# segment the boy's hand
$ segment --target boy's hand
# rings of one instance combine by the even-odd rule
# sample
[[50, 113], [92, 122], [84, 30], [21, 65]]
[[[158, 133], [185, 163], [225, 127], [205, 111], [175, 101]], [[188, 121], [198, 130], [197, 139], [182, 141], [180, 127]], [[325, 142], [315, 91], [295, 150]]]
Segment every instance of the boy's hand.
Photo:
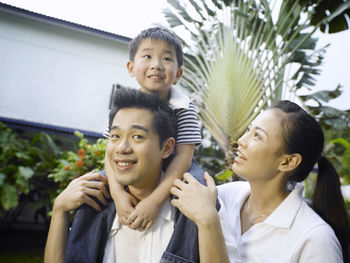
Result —
[[153, 224], [159, 212], [161, 206], [159, 205], [153, 200], [149, 196], [138, 203], [135, 209], [130, 215], [127, 221], [127, 224], [130, 228], [135, 229], [139, 229], [146, 230], [150, 228]]
[[118, 216], [119, 221], [121, 224], [128, 225], [128, 217], [135, 211], [135, 207], [138, 203], [136, 199], [131, 195], [125, 191], [123, 192], [119, 192], [116, 196], [116, 193], [112, 194], [112, 198], [113, 198]]
[[131, 194], [127, 193], [122, 185], [118, 184], [114, 177], [107, 174], [110, 191], [112, 198], [114, 201], [118, 217], [119, 222], [122, 224], [127, 225], [127, 220], [131, 213], [135, 210], [135, 206], [136, 206], [138, 202]]

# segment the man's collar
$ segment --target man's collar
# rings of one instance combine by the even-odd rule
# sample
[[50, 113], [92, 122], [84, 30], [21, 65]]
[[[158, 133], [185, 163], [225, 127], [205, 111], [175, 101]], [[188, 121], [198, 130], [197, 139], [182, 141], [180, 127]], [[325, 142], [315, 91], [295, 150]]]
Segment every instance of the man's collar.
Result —
[[[170, 198], [168, 198], [164, 203], [161, 208], [159, 212], [158, 217], [160, 217], [164, 219], [164, 220], [171, 221], [173, 218], [173, 212], [174, 210], [170, 202]], [[111, 228], [111, 235], [115, 235], [122, 225], [119, 221], [118, 215], [116, 213], [116, 215]]]

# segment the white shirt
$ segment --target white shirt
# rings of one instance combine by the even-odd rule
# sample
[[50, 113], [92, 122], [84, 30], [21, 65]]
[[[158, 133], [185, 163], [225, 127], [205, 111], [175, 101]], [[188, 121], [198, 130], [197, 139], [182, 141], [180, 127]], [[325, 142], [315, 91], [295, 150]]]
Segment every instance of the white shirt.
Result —
[[255, 224], [242, 235], [241, 232], [240, 211], [244, 203], [250, 192], [250, 185], [246, 182], [233, 182], [218, 186], [219, 199], [221, 206], [219, 213], [227, 250], [229, 255], [230, 262], [247, 262], [252, 263], [259, 262], [263, 263], [272, 262], [281, 263], [285, 262], [292, 263], [336, 263], [343, 262], [341, 248], [332, 228], [312, 210], [302, 198], [303, 185], [298, 184], [295, 188], [281, 204], [266, 218], [264, 222]]
[[149, 263], [160, 262], [161, 257], [168, 245], [174, 229], [174, 209], [170, 203], [170, 198], [163, 205], [158, 216], [150, 229], [143, 231], [133, 230], [119, 223], [118, 216], [116, 215], [106, 244], [104, 257], [103, 259], [103, 263]]

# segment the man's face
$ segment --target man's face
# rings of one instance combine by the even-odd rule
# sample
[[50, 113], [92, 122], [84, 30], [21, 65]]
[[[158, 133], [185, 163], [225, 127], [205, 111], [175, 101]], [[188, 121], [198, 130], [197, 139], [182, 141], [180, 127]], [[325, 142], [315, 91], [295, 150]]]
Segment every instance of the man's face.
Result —
[[118, 111], [114, 118], [110, 132], [110, 138], [108, 142], [106, 151], [107, 157], [111, 165], [115, 179], [121, 184], [134, 188], [153, 191], [156, 186], [157, 186], [161, 169], [162, 159], [167, 158], [169, 154], [166, 143], [160, 149], [159, 141], [159, 137], [153, 126], [154, 114], [150, 111], [146, 109], [134, 108], [125, 108]]
[[164, 41], [160, 40], [154, 40], [147, 38], [142, 40], [135, 54], [134, 60], [127, 63], [128, 70], [130, 75], [135, 77], [140, 86], [142, 91], [148, 93], [156, 92], [162, 99], [168, 99], [169, 91], [172, 84], [178, 81], [182, 74], [182, 69], [178, 67], [178, 65], [175, 48]]

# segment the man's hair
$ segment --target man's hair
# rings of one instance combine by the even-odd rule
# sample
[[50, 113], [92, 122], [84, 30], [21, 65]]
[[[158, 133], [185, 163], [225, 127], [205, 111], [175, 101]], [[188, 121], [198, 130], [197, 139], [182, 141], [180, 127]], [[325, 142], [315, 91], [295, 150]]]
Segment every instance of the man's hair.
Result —
[[164, 41], [175, 48], [176, 52], [176, 56], [179, 69], [182, 66], [183, 62], [183, 54], [181, 42], [176, 38], [176, 36], [167, 29], [162, 27], [155, 27], [153, 28], [146, 29], [140, 32], [141, 33], [134, 38], [133, 38], [129, 44], [129, 61], [133, 61], [138, 48], [142, 40], [147, 39], [155, 40], [160, 41]]
[[148, 94], [136, 89], [129, 88], [119, 87], [115, 93], [112, 102], [112, 108], [109, 115], [109, 129], [110, 131], [113, 121], [113, 120], [118, 111], [124, 108], [133, 108], [146, 109], [150, 111], [154, 114], [153, 126], [155, 130], [159, 137], [160, 148], [165, 143], [163, 142], [172, 136], [176, 140], [177, 130], [176, 119], [174, 111], [170, 108], [169, 103], [165, 100], [161, 99], [157, 94]]

